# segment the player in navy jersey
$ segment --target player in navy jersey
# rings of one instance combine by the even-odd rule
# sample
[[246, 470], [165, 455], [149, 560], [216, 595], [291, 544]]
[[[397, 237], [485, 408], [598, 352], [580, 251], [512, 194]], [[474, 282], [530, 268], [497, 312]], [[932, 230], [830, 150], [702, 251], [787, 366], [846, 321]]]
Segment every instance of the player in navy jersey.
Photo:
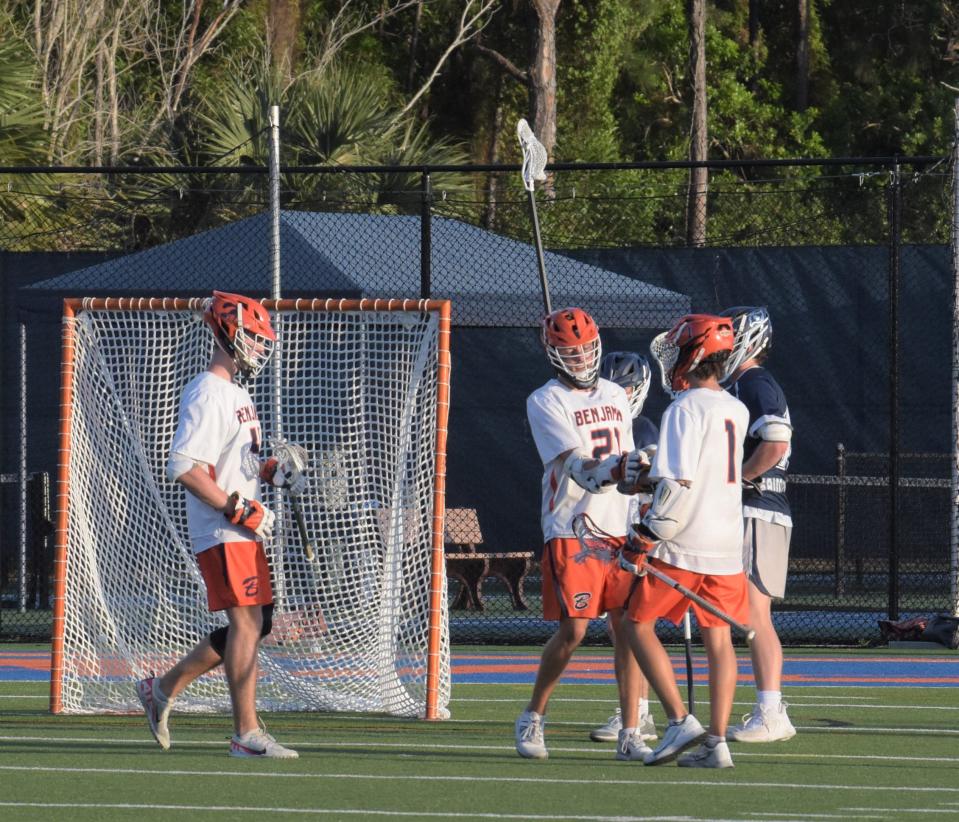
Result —
[[743, 717], [743, 723], [729, 729], [729, 736], [739, 742], [769, 742], [788, 739], [795, 735], [781, 692], [783, 659], [781, 644], [771, 618], [771, 600], [783, 598], [785, 591], [792, 523], [790, 508], [786, 494], [787, 472], [791, 451], [792, 425], [785, 397], [778, 383], [763, 365], [771, 349], [772, 331], [768, 310], [763, 307], [735, 307], [721, 313], [733, 321], [735, 336], [733, 351], [727, 362], [724, 379], [727, 389], [748, 407], [750, 417], [744, 452], [743, 479], [756, 482], [758, 490], [744, 490], [744, 569], [749, 579], [749, 624], [757, 632], [750, 649], [758, 699], [751, 712]]
[[[622, 386], [627, 395], [632, 416], [633, 436], [635, 447], [642, 450], [657, 444], [659, 436], [658, 428], [642, 411], [650, 388], [652, 375], [648, 360], [643, 356], [634, 352], [614, 351], [603, 356], [600, 367], [600, 376]], [[590, 732], [590, 739], [597, 742], [616, 742], [624, 725], [624, 720], [635, 725], [638, 718], [638, 729], [642, 742], [657, 739], [655, 723], [649, 711], [648, 684], [640, 674], [638, 678], [638, 717], [624, 716], [620, 708], [609, 718], [606, 723]], [[636, 494], [630, 497], [630, 505], [627, 522], [640, 521], [639, 507], [648, 503], [652, 500], [651, 494]], [[616, 633], [607, 615], [608, 634], [615, 647]]]

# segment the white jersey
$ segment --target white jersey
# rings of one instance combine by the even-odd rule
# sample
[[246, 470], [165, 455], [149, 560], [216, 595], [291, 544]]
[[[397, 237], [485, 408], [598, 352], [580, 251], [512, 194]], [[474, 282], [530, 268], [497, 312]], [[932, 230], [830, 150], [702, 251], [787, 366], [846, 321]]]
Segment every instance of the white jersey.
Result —
[[658, 447], [650, 472], [651, 479], [669, 478], [690, 481], [688, 505], [682, 529], [673, 539], [659, 543], [651, 554], [672, 565], [699, 573], [728, 575], [742, 572], [742, 541], [743, 537], [741, 472], [744, 440], [749, 422], [749, 413], [745, 405], [725, 391], [695, 388], [683, 392], [666, 410], [662, 418]]
[[[181, 398], [178, 425], [171, 447], [171, 451], [208, 465], [213, 479], [228, 494], [235, 491], [247, 499], [260, 499], [259, 476], [260, 427], [255, 407], [246, 389], [205, 370], [187, 385]], [[187, 492], [187, 519], [194, 552], [199, 553], [219, 543], [253, 540], [257, 537], [246, 527], [231, 524], [222, 513]]]
[[586, 513], [599, 528], [614, 536], [624, 536], [629, 498], [614, 490], [599, 494], [589, 493], [574, 482], [563, 470], [563, 461], [557, 457], [571, 450], [600, 459], [612, 454], [619, 454], [633, 450], [632, 420], [625, 391], [616, 383], [600, 378], [592, 390], [574, 389], [554, 378], [532, 393], [527, 400], [527, 415], [537, 449], [544, 466], [541, 517], [544, 541], [559, 537], [574, 538], [571, 524], [574, 514]]

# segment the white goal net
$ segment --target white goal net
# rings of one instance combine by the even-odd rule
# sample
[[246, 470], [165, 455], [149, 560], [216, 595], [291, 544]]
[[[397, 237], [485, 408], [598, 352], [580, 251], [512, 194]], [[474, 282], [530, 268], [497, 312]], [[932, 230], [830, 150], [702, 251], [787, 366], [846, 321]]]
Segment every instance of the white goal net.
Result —
[[[309, 489], [300, 499], [316, 558], [308, 562], [288, 502], [264, 485], [264, 502], [279, 513], [277, 534], [267, 545], [276, 604], [273, 632], [261, 645], [258, 705], [261, 710], [334, 710], [383, 712], [405, 716], [437, 716], [448, 704], [450, 676], [442, 529], [449, 374], [447, 302], [287, 300], [264, 303], [273, 313], [281, 352], [248, 387], [256, 403], [264, 437], [278, 433], [309, 451]], [[207, 611], [205, 589], [188, 540], [184, 488], [167, 480], [165, 468], [183, 386], [207, 366], [214, 342], [201, 318], [202, 300], [123, 300], [68, 301], [65, 321], [52, 709], [69, 713], [138, 712], [135, 680], [167, 668], [226, 618]], [[228, 711], [230, 702], [221, 668], [197, 680], [176, 702], [177, 711]]]

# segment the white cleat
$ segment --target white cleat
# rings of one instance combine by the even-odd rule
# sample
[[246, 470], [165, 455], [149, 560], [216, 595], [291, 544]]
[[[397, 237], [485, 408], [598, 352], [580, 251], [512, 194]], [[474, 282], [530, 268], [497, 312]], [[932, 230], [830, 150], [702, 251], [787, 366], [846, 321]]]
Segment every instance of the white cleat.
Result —
[[643, 741], [640, 732], [636, 731], [629, 733], [625, 730], [621, 730], [618, 735], [616, 757], [617, 760], [626, 761], [644, 761], [646, 756], [652, 754], [652, 749]]
[[[617, 709], [616, 713], [608, 718], [607, 723], [591, 731], [589, 736], [592, 741], [599, 742], [612, 742], [618, 740], [619, 733], [622, 729], [621, 709]], [[649, 741], [657, 739], [657, 733], [655, 724], [650, 713], [646, 713], [640, 717], [639, 731], [643, 741]]]
[[693, 714], [688, 714], [681, 722], [668, 724], [660, 744], [657, 748], [644, 758], [644, 765], [657, 765], [671, 761], [684, 751], [705, 739], [707, 732]]
[[608, 742], [617, 741], [622, 728], [621, 710], [617, 709], [615, 714], [609, 717], [605, 724], [591, 731], [589, 736], [592, 741], [599, 742]]
[[695, 750], [682, 754], [677, 761], [678, 767], [703, 768], [733, 768], [734, 764], [727, 743], [723, 741], [711, 747], [704, 743], [698, 746]]
[[150, 729], [155, 739], [163, 750], [169, 750], [171, 745], [168, 721], [171, 705], [169, 700], [162, 698], [157, 685], [157, 677], [150, 677], [137, 682], [137, 694], [149, 724]]
[[654, 721], [650, 713], [646, 713], [640, 717], [639, 732], [643, 741], [652, 741], [657, 739], [658, 735]]
[[545, 717], [533, 711], [524, 711], [517, 719], [515, 725], [515, 743], [517, 753], [524, 758], [541, 759], [549, 758], [544, 738]]
[[235, 735], [231, 738], [229, 754], [234, 757], [247, 758], [262, 757], [266, 758], [295, 759], [299, 756], [296, 751], [281, 745], [269, 734], [261, 728], [257, 728], [246, 733], [241, 736]]
[[744, 715], [742, 724], [729, 728], [727, 737], [738, 742], [757, 743], [770, 742], [787, 740], [795, 736], [796, 731], [789, 718], [786, 710], [788, 706], [785, 702], [781, 702], [777, 707], [769, 707], [756, 703], [751, 713]]

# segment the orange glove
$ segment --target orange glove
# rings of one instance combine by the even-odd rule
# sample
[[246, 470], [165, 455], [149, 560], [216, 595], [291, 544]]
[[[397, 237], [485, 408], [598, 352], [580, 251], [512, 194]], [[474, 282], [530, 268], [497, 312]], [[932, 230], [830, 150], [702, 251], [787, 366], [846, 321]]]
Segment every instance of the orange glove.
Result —
[[256, 500], [243, 498], [238, 492], [233, 492], [228, 500], [224, 515], [231, 523], [243, 526], [249, 529], [264, 540], [269, 539], [272, 535], [276, 514]]

